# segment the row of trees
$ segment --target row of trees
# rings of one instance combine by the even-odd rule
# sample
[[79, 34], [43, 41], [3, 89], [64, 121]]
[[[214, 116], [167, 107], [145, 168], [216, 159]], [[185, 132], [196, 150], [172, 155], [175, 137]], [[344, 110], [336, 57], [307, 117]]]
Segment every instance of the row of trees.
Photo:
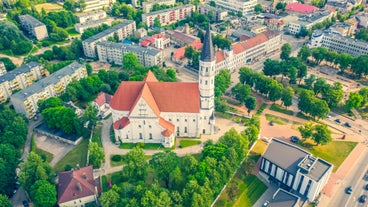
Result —
[[32, 48], [32, 44], [25, 39], [24, 38], [22, 33], [17, 27], [14, 23], [7, 21], [1, 21], [0, 24], [0, 50], [10, 50], [11, 53], [15, 55], [22, 55], [28, 53]]
[[311, 138], [317, 145], [322, 144], [320, 145], [324, 145], [328, 143], [332, 140], [331, 136], [331, 132], [326, 124], [315, 124], [307, 122], [303, 125], [299, 126], [298, 129], [301, 134], [302, 138], [306, 139]]
[[[126, 165], [121, 172], [124, 182], [118, 185], [114, 185], [108, 192], [102, 194], [100, 201], [103, 206], [112, 207], [121, 205], [128, 206], [210, 206], [214, 198], [221, 190], [223, 186], [235, 170], [238, 168], [241, 161], [246, 156], [249, 142], [247, 137], [243, 134], [240, 134], [233, 129], [231, 129], [215, 144], [210, 141], [205, 143], [201, 158], [197, 159], [190, 154], [180, 158], [174, 153], [170, 151], [161, 152], [153, 155], [151, 160], [147, 163], [143, 149], [135, 148], [126, 155]], [[145, 184], [152, 182], [151, 176], [154, 176], [152, 185]]]
[[368, 102], [368, 88], [365, 87], [356, 92], [351, 92], [348, 99], [345, 103], [345, 108], [346, 106], [347, 110], [358, 109], [364, 107]]

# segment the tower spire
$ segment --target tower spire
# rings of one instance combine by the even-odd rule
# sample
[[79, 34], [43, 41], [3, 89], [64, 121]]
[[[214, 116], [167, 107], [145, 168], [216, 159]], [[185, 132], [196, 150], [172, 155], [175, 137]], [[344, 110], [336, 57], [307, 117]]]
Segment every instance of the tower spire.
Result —
[[211, 62], [215, 60], [215, 54], [214, 49], [212, 43], [212, 39], [210, 31], [210, 25], [208, 25], [204, 39], [203, 46], [202, 48], [200, 60], [203, 61], [207, 62]]

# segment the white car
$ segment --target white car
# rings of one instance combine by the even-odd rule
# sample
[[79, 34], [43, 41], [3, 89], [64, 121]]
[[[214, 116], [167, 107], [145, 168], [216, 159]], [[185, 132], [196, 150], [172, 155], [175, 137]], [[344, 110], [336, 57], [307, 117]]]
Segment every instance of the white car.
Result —
[[261, 140], [267, 143], [270, 143], [272, 139], [272, 138], [263, 137]]
[[270, 202], [269, 202], [267, 199], [263, 205], [263, 207], [264, 207], [268, 206]]

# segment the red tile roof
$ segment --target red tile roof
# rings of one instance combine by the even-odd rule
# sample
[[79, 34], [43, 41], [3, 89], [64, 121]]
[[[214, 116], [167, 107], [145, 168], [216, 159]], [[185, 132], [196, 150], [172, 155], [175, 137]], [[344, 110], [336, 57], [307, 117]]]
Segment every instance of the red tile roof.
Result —
[[223, 51], [218, 51], [218, 53], [217, 51], [215, 55], [216, 57], [216, 63], [221, 62], [225, 60], [224, 53]]
[[59, 179], [58, 184], [58, 203], [62, 203], [81, 198], [88, 196], [94, 195], [95, 193], [96, 182], [93, 177], [93, 170], [92, 166], [88, 166], [83, 168], [78, 169], [74, 169], [74, 171], [68, 171], [59, 173], [58, 178]]
[[[200, 103], [198, 83], [194, 82], [193, 83], [183, 82], [151, 82], [147, 81], [135, 82], [127, 82], [123, 81], [118, 88], [110, 103], [111, 108], [115, 110], [128, 111], [133, 110], [134, 106], [141, 97], [147, 102], [156, 113], [163, 112], [179, 112], [198, 113], [200, 109]], [[146, 80], [151, 80], [152, 78], [147, 77]]]
[[147, 74], [143, 81], [146, 82], [158, 82], [158, 81], [154, 74], [153, 74], [151, 70], [150, 69], [147, 73]]
[[116, 121], [113, 125], [114, 129], [118, 130], [119, 129], [123, 128], [129, 125], [130, 123], [130, 121], [128, 117], [124, 117]]
[[262, 33], [254, 37], [244, 41], [241, 43], [243, 44], [245, 49], [249, 49], [254, 47], [267, 41], [268, 41], [268, 39], [266, 35]]
[[109, 104], [111, 100], [112, 96], [109, 94], [102, 92], [100, 92], [97, 97], [94, 101], [95, 102], [96, 102], [99, 107], [100, 105], [100, 107], [106, 103]]
[[175, 126], [171, 123], [167, 121], [160, 117], [159, 120], [159, 124], [164, 128], [165, 128], [164, 132], [163, 130], [161, 134], [166, 137], [168, 137], [174, 132]]
[[302, 4], [298, 2], [293, 2], [295, 3], [291, 3], [286, 6], [286, 10], [294, 11], [297, 12], [306, 14], [308, 13], [312, 13], [318, 10], [318, 8], [317, 7], [306, 4]]
[[[178, 48], [174, 53], [173, 58], [179, 60], [177, 59], [182, 59], [184, 58], [185, 50], [185, 48], [188, 46], [183, 46], [185, 47]], [[199, 42], [193, 42], [189, 45], [191, 46], [195, 49], [197, 50], [201, 50], [203, 45], [203, 43]]]

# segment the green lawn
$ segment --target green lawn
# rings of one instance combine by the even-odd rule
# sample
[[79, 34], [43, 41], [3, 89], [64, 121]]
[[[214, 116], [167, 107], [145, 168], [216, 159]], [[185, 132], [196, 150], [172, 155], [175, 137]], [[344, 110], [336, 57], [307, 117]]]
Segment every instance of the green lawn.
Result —
[[76, 36], [81, 35], [77, 32], [76, 32], [74, 27], [69, 27], [65, 29], [67, 30], [65, 31], [67, 31], [69, 35], [74, 36]]
[[334, 166], [333, 172], [335, 172], [350, 153], [355, 147], [357, 144], [357, 142], [345, 141], [332, 141], [326, 145], [312, 145], [310, 140], [308, 140], [303, 143], [302, 142], [303, 147], [307, 149], [315, 156], [323, 159], [333, 164]]
[[293, 115], [293, 111], [291, 110], [289, 110], [276, 104], [272, 104], [270, 108], [270, 110], [271, 110], [282, 113], [289, 115]]
[[34, 137], [32, 137], [31, 140], [31, 151], [33, 151], [37, 154], [45, 161], [48, 163], [50, 163], [52, 160], [54, 155], [51, 153], [43, 150], [37, 147], [36, 143], [35, 145]]
[[165, 149], [161, 144], [149, 143], [121, 143], [119, 147], [119, 148], [124, 149], [132, 149], [137, 146], [141, 147], [143, 149], [150, 149], [152, 150]]
[[[112, 167], [120, 166], [124, 164], [127, 164], [125, 157], [125, 155], [119, 155], [121, 158], [121, 160], [117, 161], [113, 161], [112, 158], [113, 156], [117, 156], [113, 154], [113, 155], [110, 156], [110, 163]], [[145, 155], [146, 160], [149, 160], [153, 157], [150, 155]]]
[[93, 131], [92, 140], [92, 142], [94, 142], [98, 143], [99, 147], [104, 147], [102, 146], [101, 133], [102, 129], [102, 125], [98, 123], [95, 127]]
[[276, 124], [281, 125], [286, 125], [289, 121], [290, 120], [280, 117], [269, 114], [265, 114], [266, 120], [271, 121]]
[[80, 167], [82, 167], [86, 166], [86, 162], [88, 149], [89, 140], [88, 139], [84, 139], [67, 154], [55, 165], [54, 170], [57, 172], [62, 172], [68, 164], [72, 166], [76, 166], [78, 163]]
[[180, 147], [182, 148], [196, 145], [201, 144], [201, 141], [199, 140], [180, 140]]
[[248, 157], [252, 160], [253, 160], [255, 164], [256, 163], [266, 149], [267, 147], [267, 143], [264, 142], [260, 140], [258, 140], [252, 149], [249, 153]]

